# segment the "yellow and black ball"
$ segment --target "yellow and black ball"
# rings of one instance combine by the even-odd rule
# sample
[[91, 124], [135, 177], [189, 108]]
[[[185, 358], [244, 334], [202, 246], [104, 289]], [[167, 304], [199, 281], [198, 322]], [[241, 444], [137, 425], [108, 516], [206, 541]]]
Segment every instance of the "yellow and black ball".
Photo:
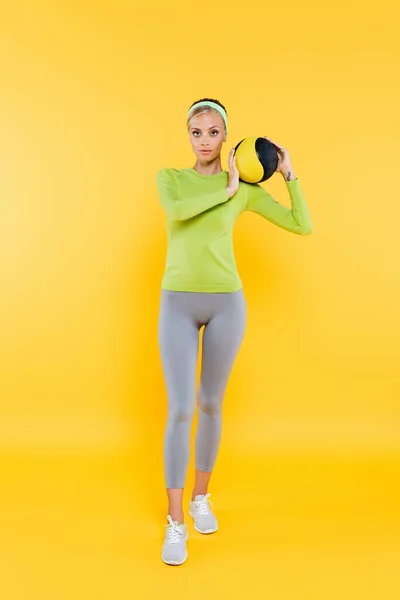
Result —
[[263, 137], [252, 136], [254, 137], [247, 137], [240, 141], [235, 147], [236, 164], [239, 174], [239, 178], [243, 181], [249, 183], [261, 183], [271, 177], [276, 170], [278, 165], [278, 154], [275, 146], [270, 141]]

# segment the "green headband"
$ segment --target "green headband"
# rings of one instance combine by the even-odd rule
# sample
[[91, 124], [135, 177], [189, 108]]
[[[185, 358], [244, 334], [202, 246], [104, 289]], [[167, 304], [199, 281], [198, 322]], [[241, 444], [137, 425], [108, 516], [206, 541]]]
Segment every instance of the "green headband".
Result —
[[197, 103], [189, 109], [188, 114], [188, 118], [190, 114], [195, 108], [196, 108], [200, 106], [209, 106], [217, 110], [221, 115], [224, 121], [226, 129], [227, 134], [228, 132], [227, 115], [225, 111], [222, 107], [215, 103], [211, 101], [203, 101]]

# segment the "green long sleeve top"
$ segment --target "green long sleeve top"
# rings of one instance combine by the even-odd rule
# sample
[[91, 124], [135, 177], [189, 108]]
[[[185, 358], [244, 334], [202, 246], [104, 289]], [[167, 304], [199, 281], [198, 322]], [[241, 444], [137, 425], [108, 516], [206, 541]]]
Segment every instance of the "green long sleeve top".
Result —
[[156, 183], [161, 204], [166, 214], [167, 237], [168, 243], [165, 271], [161, 285], [163, 289], [175, 291], [218, 293], [237, 291], [243, 286], [237, 270], [233, 246], [233, 230], [236, 219], [246, 210], [257, 213], [274, 224], [290, 232], [301, 235], [311, 234], [313, 228], [308, 209], [302, 193], [298, 179], [285, 182], [290, 195], [291, 209], [277, 202], [260, 184], [250, 184], [240, 181], [238, 191], [229, 199], [226, 189], [230, 177], [227, 170], [214, 175], [202, 175], [192, 168], [179, 169], [165, 168], [158, 171], [156, 175]]

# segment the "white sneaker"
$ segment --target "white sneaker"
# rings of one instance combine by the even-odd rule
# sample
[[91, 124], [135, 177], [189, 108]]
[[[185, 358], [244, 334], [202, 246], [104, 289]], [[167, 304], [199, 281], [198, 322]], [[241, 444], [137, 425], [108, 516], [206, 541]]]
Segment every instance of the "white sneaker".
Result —
[[211, 495], [209, 493], [206, 495], [197, 495], [194, 500], [189, 503], [189, 515], [194, 518], [194, 528], [199, 532], [205, 534], [210, 534], [218, 530], [218, 522], [210, 507], [211, 501], [207, 500]]
[[173, 565], [182, 565], [186, 560], [188, 555], [186, 547], [186, 543], [188, 538], [188, 533], [186, 524], [178, 525], [178, 521], [172, 521], [170, 514], [166, 517], [170, 525], [165, 525], [166, 529], [166, 535], [162, 550], [162, 559], [166, 564]]

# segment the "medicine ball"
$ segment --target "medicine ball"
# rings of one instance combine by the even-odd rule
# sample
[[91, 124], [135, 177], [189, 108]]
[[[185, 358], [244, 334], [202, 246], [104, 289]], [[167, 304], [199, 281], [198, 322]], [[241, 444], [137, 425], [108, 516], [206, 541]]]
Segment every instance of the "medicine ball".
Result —
[[235, 147], [236, 164], [239, 174], [239, 178], [243, 181], [249, 183], [260, 183], [266, 180], [272, 176], [276, 170], [278, 165], [278, 154], [276, 148], [270, 141], [263, 137], [252, 136], [254, 137], [247, 137], [240, 141]]

